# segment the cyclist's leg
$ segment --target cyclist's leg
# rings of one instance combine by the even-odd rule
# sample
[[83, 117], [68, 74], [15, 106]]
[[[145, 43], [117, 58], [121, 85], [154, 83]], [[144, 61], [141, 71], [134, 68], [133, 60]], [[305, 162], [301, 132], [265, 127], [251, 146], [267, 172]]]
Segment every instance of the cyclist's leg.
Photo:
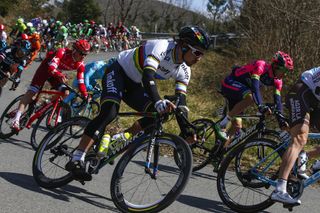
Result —
[[290, 121], [290, 132], [292, 140], [290, 145], [282, 157], [282, 161], [279, 172], [279, 177], [276, 189], [272, 194], [271, 197], [272, 200], [286, 203], [296, 204], [300, 204], [302, 202], [300, 200], [294, 199], [287, 193], [287, 181], [292, 168], [297, 159], [299, 154], [303, 148], [307, 141], [309, 129], [310, 121], [310, 107], [312, 107], [312, 103], [317, 103], [316, 99], [313, 95], [311, 91], [306, 85], [301, 82], [299, 82], [294, 85], [293, 89], [289, 92], [286, 98], [286, 105], [289, 109]]
[[22, 114], [27, 106], [27, 105], [31, 103], [33, 98], [40, 90], [44, 84], [47, 79], [49, 78], [48, 67], [48, 59], [45, 59], [40, 65], [33, 77], [32, 81], [28, 90], [26, 93], [22, 98], [19, 104], [18, 110], [14, 119], [13, 120], [12, 127], [15, 129], [19, 129], [20, 127], [19, 121]]
[[86, 154], [95, 141], [98, 141], [102, 136], [104, 134], [105, 128], [116, 116], [119, 110], [120, 104], [124, 90], [124, 73], [121, 67], [117, 61], [110, 67], [104, 76], [102, 82], [102, 86], [103, 88], [101, 98], [101, 109], [99, 115], [90, 122], [84, 131], [84, 134], [81, 139], [78, 147], [73, 154], [71, 161], [66, 165], [66, 169], [73, 172], [82, 176], [88, 177], [88, 181], [91, 178], [87, 176], [87, 173], [84, 169], [84, 162]]

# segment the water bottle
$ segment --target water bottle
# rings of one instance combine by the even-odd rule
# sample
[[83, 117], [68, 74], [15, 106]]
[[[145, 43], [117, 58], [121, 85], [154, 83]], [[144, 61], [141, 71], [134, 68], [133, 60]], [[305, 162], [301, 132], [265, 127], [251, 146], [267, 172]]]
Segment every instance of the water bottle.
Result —
[[105, 157], [107, 155], [110, 141], [111, 140], [111, 136], [109, 134], [105, 134], [105, 136], [104, 134], [100, 143], [97, 155], [100, 157]]

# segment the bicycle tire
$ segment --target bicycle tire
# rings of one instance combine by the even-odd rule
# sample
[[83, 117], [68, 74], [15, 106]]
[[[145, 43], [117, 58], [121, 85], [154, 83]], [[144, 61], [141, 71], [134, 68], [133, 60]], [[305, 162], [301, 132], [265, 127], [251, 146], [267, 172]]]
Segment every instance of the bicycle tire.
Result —
[[211, 162], [212, 158], [211, 156], [213, 147], [214, 147], [215, 137], [215, 133], [213, 127], [216, 124], [212, 120], [203, 118], [195, 120], [191, 122], [193, 123], [192, 124], [198, 127], [202, 127], [200, 131], [198, 132], [197, 133], [197, 139], [201, 138], [202, 141], [194, 144], [190, 144], [190, 146], [193, 156], [193, 167], [192, 172], [195, 172], [203, 168], [208, 164]]
[[[39, 117], [37, 121], [33, 127], [31, 134], [31, 145], [34, 150], [37, 150], [41, 141], [49, 131], [50, 130], [54, 128], [52, 121], [56, 122], [57, 117], [54, 118], [57, 114], [57, 110], [53, 115], [52, 119], [50, 124], [49, 119], [51, 115], [53, 110], [53, 106], [52, 106], [45, 112]], [[71, 117], [71, 111], [69, 105], [66, 104], [61, 102], [58, 107], [61, 107], [62, 109], [61, 122], [63, 122], [67, 120]], [[45, 120], [45, 124], [41, 123]], [[64, 134], [64, 133], [65, 132], [61, 133]]]
[[[60, 124], [56, 127], [49, 131], [40, 144], [38, 149], [36, 151], [33, 159], [32, 168], [33, 176], [38, 185], [44, 188], [50, 189], [60, 187], [65, 185], [74, 180], [72, 174], [65, 170], [65, 166], [67, 162], [71, 159], [72, 153], [77, 147], [79, 143], [79, 137], [73, 137], [73, 135], [65, 134], [62, 135], [58, 132], [68, 132], [67, 129], [76, 126], [80, 127], [79, 131], [82, 131], [85, 127], [90, 121], [90, 119], [83, 117], [75, 117], [70, 119], [70, 120]], [[45, 169], [47, 165], [50, 169]], [[67, 146], [67, 142], [70, 143]]]
[[[265, 183], [259, 182], [249, 171], [253, 166], [260, 161], [258, 156], [257, 158], [257, 162], [254, 162], [255, 156], [249, 152], [247, 155], [242, 154], [247, 150], [255, 146], [258, 148], [260, 147], [264, 148], [270, 148], [269, 154], [276, 149], [278, 145], [278, 141], [273, 141], [269, 139], [264, 138], [260, 138], [256, 139], [253, 138], [246, 143], [243, 143], [231, 150], [224, 159], [222, 163], [218, 172], [217, 181], [217, 187], [218, 193], [223, 203], [233, 210], [239, 212], [247, 212], [245, 213], [257, 212], [267, 208], [274, 204], [274, 202], [270, 200], [269, 196], [272, 192], [266, 193], [265, 191], [269, 190], [269, 185]], [[240, 187], [245, 188], [240, 192], [247, 193], [247, 197], [244, 197], [245, 202], [249, 202], [246, 200], [251, 192], [253, 193], [257, 192], [258, 196], [260, 199], [257, 203], [243, 204], [239, 202], [242, 197], [239, 192], [233, 199], [231, 193], [235, 194]], [[278, 167], [274, 167], [277, 169], [273, 169], [270, 174], [272, 178], [277, 178]], [[231, 183], [233, 176], [236, 181], [241, 182], [233, 184], [234, 188], [229, 190], [230, 186], [226, 187], [226, 185]], [[281, 161], [281, 157], [284, 151], [280, 150], [276, 152], [274, 157], [280, 156], [279, 160]], [[243, 164], [240, 165], [239, 157], [244, 156]], [[232, 173], [233, 171], [237, 174], [228, 176], [227, 173]], [[241, 169], [246, 166], [248, 166], [248, 171], [245, 169]], [[264, 196], [264, 200], [262, 202], [261, 196]], [[254, 199], [255, 197], [254, 195], [250, 196]], [[258, 181], [252, 183], [250, 181]], [[240, 198], [236, 202], [236, 198]]]
[[[160, 199], [147, 204], [133, 204], [132, 197], [129, 202], [121, 189], [126, 188], [121, 183], [126, 184], [126, 179], [123, 175], [127, 168], [129, 170], [134, 168], [134, 172], [140, 171], [145, 172], [144, 168], [145, 158], [140, 156], [146, 154], [146, 150], [148, 146], [149, 138], [145, 138], [144, 140], [133, 142], [132, 146], [128, 150], [121, 158], [116, 166], [112, 176], [110, 189], [112, 200], [119, 210], [123, 212], [159, 212], [168, 206], [177, 199], [177, 198], [184, 189], [188, 181], [192, 171], [192, 153], [187, 143], [183, 139], [178, 136], [170, 134], [165, 134], [155, 139], [159, 142], [159, 144], [165, 147], [171, 145], [175, 149], [159, 157], [159, 175], [156, 180], [160, 180], [161, 175], [165, 174], [166, 171], [171, 171], [173, 174], [177, 169], [179, 175], [177, 181], [169, 183], [175, 183], [171, 189], [171, 185], [167, 186], [170, 189], [167, 194], [163, 193], [159, 190], [160, 194]], [[175, 150], [178, 150], [181, 159], [179, 165], [175, 165], [175, 170], [168, 166], [172, 164], [160, 164], [160, 161], [169, 157], [173, 158]], [[142, 161], [133, 161], [134, 157], [141, 158]], [[134, 167], [127, 167], [130, 162], [132, 163]], [[138, 180], [138, 178], [131, 178], [128, 180]], [[164, 187], [157, 187], [164, 191]], [[144, 190], [143, 196], [148, 193]], [[176, 163], [174, 159], [171, 159], [173, 163]], [[148, 195], [149, 200], [152, 196]], [[156, 183], [160, 185], [161, 181]], [[151, 178], [152, 178], [148, 175], [146, 176]]]
[[[14, 131], [11, 127], [12, 120], [15, 116], [18, 106], [14, 106], [15, 104], [19, 104], [21, 99], [23, 96], [24, 95], [20, 95], [11, 102], [6, 108], [2, 114], [0, 118], [0, 137], [1, 139], [5, 139], [9, 138], [13, 135], [16, 134], [15, 129]], [[6, 133], [4, 133], [4, 124], [8, 124], [9, 128], [9, 131]]]

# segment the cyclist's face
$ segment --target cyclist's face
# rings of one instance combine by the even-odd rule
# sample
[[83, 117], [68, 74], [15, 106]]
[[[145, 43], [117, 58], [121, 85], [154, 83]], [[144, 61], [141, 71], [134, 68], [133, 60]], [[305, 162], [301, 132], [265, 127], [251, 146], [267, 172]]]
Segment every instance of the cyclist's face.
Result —
[[82, 53], [76, 50], [74, 52], [74, 59], [77, 61], [83, 61], [84, 57], [85, 59], [86, 54], [82, 54]]
[[286, 74], [288, 72], [286, 68], [282, 67], [277, 67], [274, 71], [274, 76], [279, 79], [282, 79]]
[[188, 51], [185, 53], [184, 58], [185, 61], [188, 66], [190, 66], [198, 62], [202, 58], [204, 54], [204, 50], [199, 47], [193, 47], [189, 45], [188, 46]]

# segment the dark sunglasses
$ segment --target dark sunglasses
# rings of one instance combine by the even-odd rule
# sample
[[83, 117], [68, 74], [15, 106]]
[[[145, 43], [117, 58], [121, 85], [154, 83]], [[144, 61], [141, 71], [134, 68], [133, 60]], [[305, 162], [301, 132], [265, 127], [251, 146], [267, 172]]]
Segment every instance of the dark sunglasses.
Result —
[[85, 53], [83, 53], [79, 51], [77, 52], [82, 56], [87, 56], [87, 54]]
[[197, 57], [200, 57], [204, 55], [205, 54], [201, 51], [195, 48], [188, 44], [187, 46], [191, 49], [192, 54]]

